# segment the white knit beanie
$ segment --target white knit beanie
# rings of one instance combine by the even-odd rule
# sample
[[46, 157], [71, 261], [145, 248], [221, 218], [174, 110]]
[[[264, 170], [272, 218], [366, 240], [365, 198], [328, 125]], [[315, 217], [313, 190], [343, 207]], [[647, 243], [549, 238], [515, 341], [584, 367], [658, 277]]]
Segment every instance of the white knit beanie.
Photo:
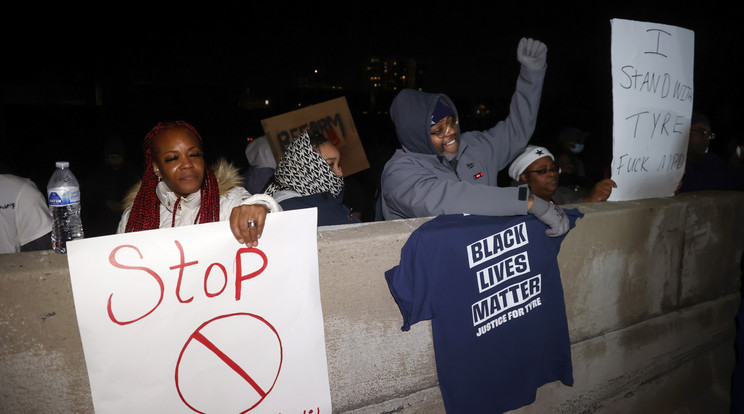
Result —
[[540, 158], [548, 156], [554, 161], [554, 156], [544, 147], [530, 145], [525, 148], [512, 162], [508, 170], [509, 175], [514, 181], [519, 181], [519, 177], [532, 163]]

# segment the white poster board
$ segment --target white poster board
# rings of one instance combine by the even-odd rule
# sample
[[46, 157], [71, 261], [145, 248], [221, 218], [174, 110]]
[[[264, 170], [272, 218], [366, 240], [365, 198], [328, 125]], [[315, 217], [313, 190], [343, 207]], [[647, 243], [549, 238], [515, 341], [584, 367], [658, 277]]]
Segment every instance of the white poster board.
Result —
[[259, 247], [249, 249], [234, 240], [228, 221], [68, 241], [68, 259], [75, 305], [96, 413], [332, 413], [318, 275], [317, 246], [317, 211], [313, 208], [268, 214]]
[[672, 196], [684, 172], [693, 100], [694, 33], [690, 30], [662, 24], [613, 19], [611, 53], [612, 69], [613, 119], [613, 156], [611, 177], [617, 184], [608, 200], [617, 201]]

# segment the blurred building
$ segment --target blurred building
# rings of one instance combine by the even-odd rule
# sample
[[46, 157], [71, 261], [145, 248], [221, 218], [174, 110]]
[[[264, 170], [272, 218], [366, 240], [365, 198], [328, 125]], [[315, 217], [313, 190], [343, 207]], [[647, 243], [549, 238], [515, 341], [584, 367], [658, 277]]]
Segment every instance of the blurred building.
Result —
[[396, 57], [370, 57], [362, 66], [360, 81], [360, 89], [368, 98], [368, 112], [386, 112], [393, 96], [403, 88], [419, 88], [423, 72], [414, 58], [403, 59]]

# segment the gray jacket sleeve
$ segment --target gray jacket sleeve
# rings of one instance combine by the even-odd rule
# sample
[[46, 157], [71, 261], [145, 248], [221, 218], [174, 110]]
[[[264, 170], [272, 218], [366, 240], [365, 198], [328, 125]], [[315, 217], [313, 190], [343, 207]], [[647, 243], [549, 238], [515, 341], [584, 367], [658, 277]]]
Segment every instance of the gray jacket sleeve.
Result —
[[529, 70], [522, 66], [510, 104], [510, 111], [508, 116], [493, 127], [479, 133], [482, 137], [478, 150], [490, 159], [491, 165], [495, 165], [501, 171], [528, 143], [531, 138], [536, 126], [546, 70]]
[[445, 178], [434, 175], [426, 168], [418, 167], [406, 161], [397, 163], [389, 164], [383, 179], [383, 215], [386, 220], [464, 213], [482, 215], [523, 215], [527, 213], [527, 192], [525, 187], [501, 187], [486, 185], [479, 185], [458, 181], [452, 172], [452, 178]]

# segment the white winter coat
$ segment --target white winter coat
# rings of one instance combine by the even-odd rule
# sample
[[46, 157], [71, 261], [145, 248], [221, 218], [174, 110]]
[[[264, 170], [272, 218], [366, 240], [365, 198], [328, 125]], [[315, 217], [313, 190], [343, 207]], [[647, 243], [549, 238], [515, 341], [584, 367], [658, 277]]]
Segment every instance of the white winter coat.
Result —
[[[258, 204], [266, 206], [270, 212], [277, 212], [283, 210], [272, 197], [265, 194], [257, 194], [251, 195], [242, 185], [237, 169], [225, 161], [221, 161], [213, 168], [220, 190], [220, 221], [228, 220], [233, 208], [242, 205], [249, 205]], [[173, 207], [178, 197], [167, 186], [164, 182], [160, 182], [156, 188], [157, 196], [160, 201], [160, 228], [175, 227], [194, 224], [195, 219], [200, 207], [201, 197], [201, 191], [182, 197], [175, 212], [175, 223]], [[116, 233], [124, 233], [134, 199], [141, 185], [137, 184], [129, 193], [125, 201], [126, 208], [122, 216]]]

